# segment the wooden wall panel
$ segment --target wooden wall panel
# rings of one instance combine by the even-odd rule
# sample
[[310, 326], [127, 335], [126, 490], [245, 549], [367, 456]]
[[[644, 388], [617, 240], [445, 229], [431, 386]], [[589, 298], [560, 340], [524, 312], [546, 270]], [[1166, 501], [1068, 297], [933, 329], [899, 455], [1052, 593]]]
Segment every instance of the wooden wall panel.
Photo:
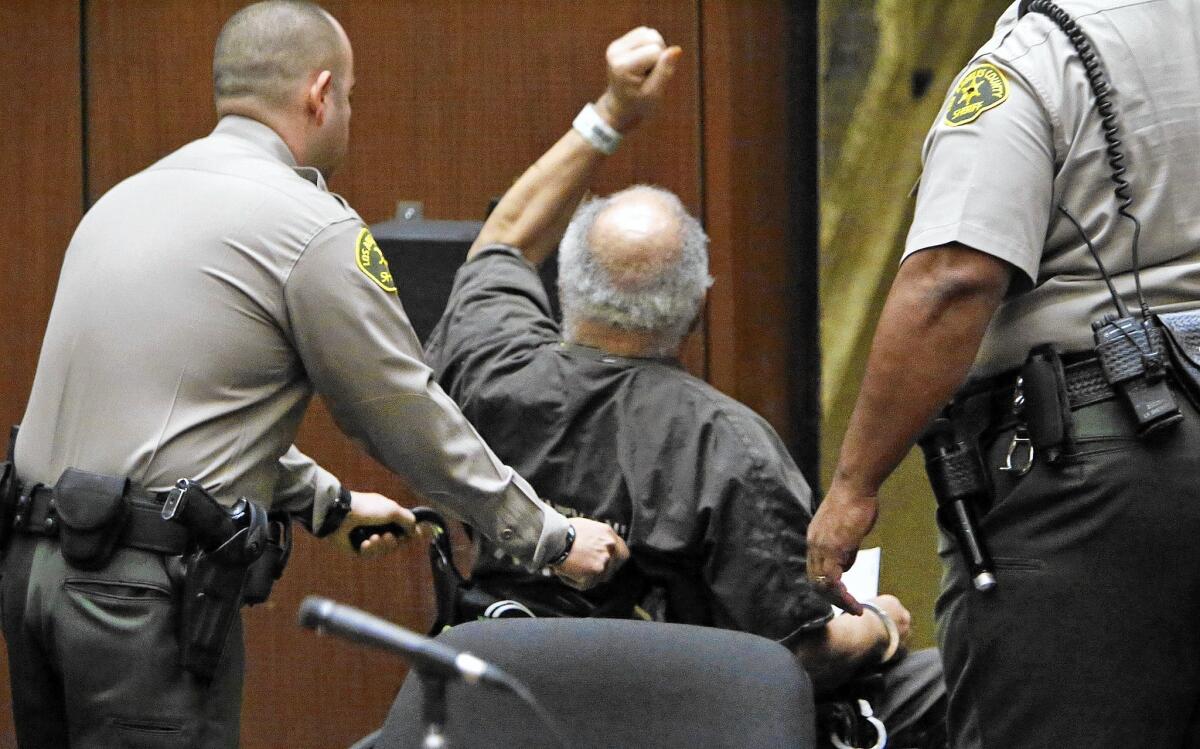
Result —
[[[500, 195], [521, 171], [564, 132], [580, 106], [603, 90], [603, 52], [609, 40], [638, 24], [654, 25], [687, 50], [687, 58], [662, 116], [639, 132], [607, 166], [596, 189], [607, 192], [634, 182], [654, 182], [675, 190], [694, 211], [701, 208], [698, 22], [695, 4], [617, 1], [593, 4], [546, 1], [368, 2], [343, 0], [325, 4], [343, 23], [355, 47], [357, 78], [349, 162], [330, 183], [370, 222], [389, 218], [397, 199], [422, 201], [430, 218], [479, 218], [491, 197]], [[384, 560], [361, 564], [308, 537], [300, 538], [289, 569], [271, 602], [247, 613], [248, 672], [243, 735], [247, 747], [346, 745], [381, 722], [405, 670], [398, 660], [314, 636], [294, 626], [296, 605], [306, 593], [316, 593], [368, 609], [411, 628], [425, 630], [432, 617], [432, 590], [423, 549], [413, 548]], [[241, 2], [174, 0], [91, 0], [87, 5], [90, 197], [95, 199], [116, 182], [211, 128], [210, 55], [219, 27]], [[415, 504], [400, 480], [369, 459], [339, 434], [319, 402], [303, 426], [298, 444], [354, 488], [377, 490]], [[703, 334], [688, 349], [693, 371], [704, 371]]]
[[787, 2], [723, 0], [705, 0], [702, 4], [703, 32], [704, 214], [711, 241], [710, 257], [716, 282], [710, 293], [708, 309], [708, 378], [716, 387], [742, 401], [764, 416], [789, 444], [794, 438], [792, 427], [790, 353], [795, 333], [791, 324], [795, 261], [789, 229], [792, 211], [788, 121], [790, 16]]
[[[19, 422], [24, 411], [59, 272], [60, 261], [82, 210], [82, 183], [79, 26], [78, 3], [0, 2], [0, 89], [5, 92], [0, 111], [0, 173], [5, 181], [6, 198], [0, 212], [0, 383], [0, 421], [6, 446], [9, 425]], [[0, 707], [0, 747], [15, 747], [15, 736], [8, 707]], [[10, 698], [6, 659], [0, 657], [0, 706], [8, 706]]]
[[160, 0], [152, 3], [135, 0], [84, 0], [86, 10], [88, 121], [86, 140], [88, 155], [88, 198], [93, 203], [112, 186], [189, 141], [207, 134], [217, 123], [212, 102], [212, 50], [222, 22], [246, 3], [239, 0]]
[[19, 421], [23, 413], [57, 281], [60, 262], [81, 212], [82, 181], [78, 6], [64, 2], [43, 8], [32, 3], [0, 3], [0, 86], [6, 93], [0, 112], [0, 175], [4, 176], [6, 196], [0, 215], [0, 295], [4, 335], [0, 337], [0, 417], [6, 444], [9, 425]]

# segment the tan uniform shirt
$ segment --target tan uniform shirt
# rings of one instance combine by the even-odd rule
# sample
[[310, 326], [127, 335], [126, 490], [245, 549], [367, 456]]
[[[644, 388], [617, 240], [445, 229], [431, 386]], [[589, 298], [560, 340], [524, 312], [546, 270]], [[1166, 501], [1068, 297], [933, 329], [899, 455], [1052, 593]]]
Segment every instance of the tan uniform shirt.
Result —
[[[1065, 34], [1046, 16], [1030, 12], [1018, 22], [1015, 3], [999, 20], [994, 35], [959, 76], [925, 143], [923, 174], [905, 255], [955, 241], [1005, 260], [1018, 270], [1009, 297], [994, 317], [977, 358], [974, 375], [982, 376], [1019, 366], [1032, 346], [1053, 342], [1069, 353], [1092, 348], [1091, 322], [1115, 310], [1111, 297], [1082, 238], [1056, 206], [1066, 207], [1089, 235], [1130, 310], [1137, 310], [1132, 273], [1132, 223], [1119, 216], [1097, 110], [1078, 55]], [[1097, 48], [1110, 76], [1134, 204], [1130, 210], [1141, 222], [1140, 252], [1142, 285], [1151, 307], [1200, 301], [1200, 4], [1195, 0], [1062, 0], [1058, 4], [1077, 20]]]
[[565, 543], [566, 519], [540, 501], [526, 483], [495, 456], [432, 378], [382, 257], [358, 215], [326, 187], [316, 169], [297, 167], [286, 145], [270, 128], [250, 119], [228, 115], [208, 137], [189, 144], [112, 189], [85, 215], [67, 250], [32, 392], [16, 446], [16, 464], [23, 481], [53, 484], [66, 466], [131, 478], [150, 490], [166, 490], [180, 477], [192, 477], [228, 503], [242, 494], [290, 511], [313, 506], [313, 525], [322, 522], [339, 482], [291, 445], [313, 389], [325, 398], [339, 426], [387, 467], [408, 478], [422, 494], [451, 508], [516, 557], [536, 567], [558, 553]]

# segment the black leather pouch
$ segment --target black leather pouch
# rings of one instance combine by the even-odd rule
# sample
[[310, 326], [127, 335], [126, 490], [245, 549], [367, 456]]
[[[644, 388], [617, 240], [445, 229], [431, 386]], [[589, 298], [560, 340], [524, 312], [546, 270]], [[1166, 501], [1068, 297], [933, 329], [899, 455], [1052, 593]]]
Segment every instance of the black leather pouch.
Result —
[[90, 473], [67, 467], [53, 490], [59, 524], [59, 537], [63, 556], [74, 567], [85, 570], [101, 569], [109, 562], [125, 527], [129, 513], [126, 494], [128, 479]]
[[1020, 373], [1024, 401], [1020, 415], [1026, 425], [1032, 444], [1051, 462], [1055, 462], [1070, 449], [1073, 435], [1073, 424], [1063, 364], [1057, 351], [1052, 346], [1046, 345], [1033, 349]]
[[1176, 380], [1194, 406], [1200, 410], [1200, 309], [1156, 315], [1163, 331]]
[[272, 513], [268, 522], [267, 541], [261, 556], [252, 563], [249, 568], [242, 596], [242, 602], [247, 605], [255, 605], [267, 601], [276, 580], [280, 578], [289, 559], [292, 546], [291, 517], [285, 513]]

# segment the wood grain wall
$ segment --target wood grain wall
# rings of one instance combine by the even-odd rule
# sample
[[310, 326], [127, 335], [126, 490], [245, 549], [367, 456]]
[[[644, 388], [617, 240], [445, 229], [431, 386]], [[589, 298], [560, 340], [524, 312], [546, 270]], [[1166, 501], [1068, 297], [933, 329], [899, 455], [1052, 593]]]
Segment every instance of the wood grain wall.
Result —
[[[0, 359], [0, 414], [5, 448], [8, 440], [8, 425], [17, 423], [23, 414], [66, 245], [82, 213], [82, 138], [80, 86], [79, 4], [62, 2], [35, 12], [31, 4], [0, 2], [0, 90], [5, 92], [0, 109], [0, 173], [5, 183], [6, 196], [0, 209]], [[0, 747], [16, 747], [8, 707], [0, 708]], [[9, 681], [0, 679], [0, 704], [10, 704]]]
[[[761, 411], [793, 443], [806, 437], [793, 428], [795, 403], [789, 387], [791, 244], [786, 224], [791, 196], [787, 171], [787, 3], [783, 0], [606, 0], [586, 3], [569, 0], [330, 0], [325, 6], [342, 21], [355, 47], [357, 80], [349, 160], [331, 183], [370, 223], [390, 217], [396, 200], [422, 200], [427, 218], [476, 219], [522, 170], [565, 131], [579, 107], [603, 89], [602, 55], [609, 40], [638, 24], [654, 26], [686, 53], [665, 108], [608, 163], [595, 189], [603, 193], [637, 182], [654, 182], [675, 191], [693, 211], [704, 216], [712, 238], [713, 296], [702, 327], [687, 346], [687, 366]], [[242, 0], [3, 0], [0, 4], [0, 78], [9, 97], [0, 112], [0, 164], [17, 200], [0, 210], [0, 254], [5, 334], [0, 342], [0, 424], [19, 421], [29, 388], [63, 250], [82, 210], [120, 180], [212, 128], [210, 53], [219, 28]], [[360, 563], [304, 536], [272, 601], [247, 613], [248, 668], [243, 743], [248, 747], [347, 745], [379, 724], [405, 672], [402, 663], [302, 631], [294, 625], [296, 604], [314, 592], [356, 605], [421, 631], [432, 618], [432, 594], [424, 551], [415, 547], [383, 560]], [[298, 444], [355, 488], [375, 490], [417, 503], [400, 481], [341, 437], [318, 402], [303, 426]], [[13, 742], [8, 710], [0, 710], [0, 747]]]

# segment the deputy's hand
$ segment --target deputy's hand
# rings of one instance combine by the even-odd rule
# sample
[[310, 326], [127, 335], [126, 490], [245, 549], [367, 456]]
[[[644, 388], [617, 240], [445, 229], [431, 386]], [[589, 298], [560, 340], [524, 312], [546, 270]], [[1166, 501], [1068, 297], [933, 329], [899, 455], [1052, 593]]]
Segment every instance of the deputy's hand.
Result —
[[581, 518], [574, 518], [570, 520], [576, 531], [576, 537], [570, 553], [562, 563], [550, 568], [558, 577], [574, 587], [584, 590], [610, 579], [629, 557], [629, 548], [610, 526], [604, 523]]
[[612, 42], [607, 49], [608, 87], [597, 103], [600, 114], [620, 133], [628, 131], [654, 112], [662, 98], [666, 84], [674, 74], [682, 51], [678, 46], [667, 47], [660, 32], [646, 27], [638, 27]]
[[382, 495], [374, 493], [351, 491], [351, 509], [332, 537], [334, 544], [349, 552], [355, 553], [348, 536], [355, 527], [366, 525], [385, 525], [393, 522], [404, 528], [406, 532], [401, 538], [392, 533], [374, 534], [364, 541], [357, 552], [359, 556], [370, 558], [381, 556], [395, 551], [401, 543], [412, 538], [416, 532], [416, 522], [412, 513], [394, 501]]
[[841, 580], [842, 573], [852, 565], [862, 541], [874, 525], [878, 512], [878, 500], [875, 494], [849, 490], [835, 480], [808, 528], [807, 573], [816, 590], [831, 603], [853, 614], [862, 614], [862, 607], [847, 590]]

